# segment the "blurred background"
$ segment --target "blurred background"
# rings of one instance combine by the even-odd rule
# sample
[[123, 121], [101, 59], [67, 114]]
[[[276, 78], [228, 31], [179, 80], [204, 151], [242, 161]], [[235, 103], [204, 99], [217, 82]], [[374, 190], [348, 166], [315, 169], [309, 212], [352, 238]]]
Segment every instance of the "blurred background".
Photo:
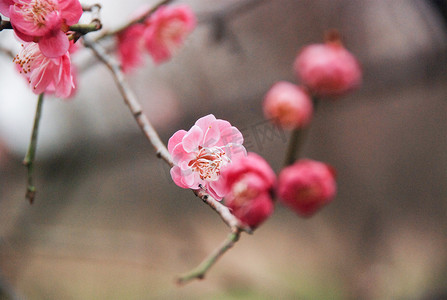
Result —
[[[267, 90], [278, 80], [297, 82], [292, 70], [292, 63], [299, 49], [307, 44], [321, 42], [326, 29], [337, 28], [343, 36], [345, 46], [359, 58], [365, 74], [362, 88], [343, 99], [322, 101], [310, 129], [303, 151], [303, 156], [329, 163], [338, 170], [338, 194], [336, 199], [313, 218], [303, 219], [278, 204], [272, 217], [251, 236], [246, 235], [214, 266], [205, 279], [180, 287], [174, 284], [175, 276], [191, 269], [224, 240], [229, 231], [219, 217], [189, 191], [178, 188], [171, 181], [168, 167], [157, 158], [123, 102], [108, 70], [95, 59], [88, 49], [80, 50], [73, 59], [79, 68], [77, 95], [71, 100], [47, 99], [44, 105], [35, 172], [37, 198], [32, 206], [25, 201], [26, 171], [21, 163], [28, 145], [37, 98], [16, 73], [10, 57], [0, 53], [0, 282], [3, 298], [32, 299], [447, 299], [447, 71], [447, 41], [446, 2], [441, 0], [278, 0], [274, 1], [250, 0], [193, 0], [175, 2], [191, 5], [201, 23], [171, 62], [156, 67], [147, 57], [146, 65], [127, 77], [164, 142], [178, 129], [189, 129], [198, 118], [210, 113], [229, 121], [244, 133], [247, 148], [264, 156], [278, 173], [281, 168], [289, 133], [276, 131], [263, 118], [261, 103]], [[101, 1], [103, 26], [107, 29], [118, 28], [139, 6], [156, 1], [109, 1]], [[1, 32], [0, 45], [16, 53], [19, 47], [11, 32]]]

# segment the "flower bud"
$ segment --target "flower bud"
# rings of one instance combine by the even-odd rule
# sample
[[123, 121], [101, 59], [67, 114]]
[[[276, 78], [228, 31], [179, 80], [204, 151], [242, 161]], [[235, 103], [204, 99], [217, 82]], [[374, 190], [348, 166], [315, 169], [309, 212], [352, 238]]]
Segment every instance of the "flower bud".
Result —
[[273, 204], [271, 194], [276, 180], [274, 172], [265, 160], [261, 157], [253, 153], [249, 153], [246, 157], [242, 157], [222, 169], [221, 175], [224, 187], [227, 192], [225, 199], [225, 204], [241, 222], [253, 228], [258, 226], [270, 216], [273, 211]]
[[295, 211], [300, 215], [305, 216], [311, 216], [320, 208], [331, 201], [335, 195], [336, 191], [335, 172], [332, 168], [324, 163], [307, 159], [303, 159], [288, 167], [282, 170], [279, 176], [279, 183], [278, 192], [281, 202]]
[[307, 86], [312, 93], [318, 96], [340, 96], [358, 87], [361, 83], [362, 71], [355, 57], [347, 50], [343, 46], [340, 41], [330, 41], [325, 44], [314, 44], [304, 47], [298, 55], [294, 63], [294, 71], [305, 86]]
[[284, 128], [291, 129], [297, 129], [305, 126], [310, 122], [313, 111], [313, 107], [311, 99], [305, 90], [289, 82], [282, 81], [275, 83], [265, 96], [263, 106], [264, 114], [268, 119], [272, 119], [272, 121]]

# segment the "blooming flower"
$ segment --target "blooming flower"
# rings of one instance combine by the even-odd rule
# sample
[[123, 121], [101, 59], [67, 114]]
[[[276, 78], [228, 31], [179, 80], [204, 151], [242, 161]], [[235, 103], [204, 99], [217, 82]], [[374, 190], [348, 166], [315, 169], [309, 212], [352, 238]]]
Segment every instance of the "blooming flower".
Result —
[[188, 6], [180, 5], [178, 6], [162, 6], [147, 19], [146, 22], [147, 26], [144, 32], [144, 39], [145, 45], [156, 64], [160, 63], [169, 59], [174, 51], [182, 44], [185, 38], [194, 28], [196, 24], [196, 20], [194, 15]]
[[343, 46], [340, 41], [330, 41], [325, 44], [315, 44], [307, 46], [299, 53], [294, 63], [294, 69], [296, 74], [311, 91], [313, 93], [319, 96], [338, 96], [357, 88], [361, 82], [362, 73], [359, 65], [355, 57], [347, 50]]
[[181, 130], [177, 131], [169, 140], [168, 145], [168, 151], [172, 155], [174, 164], [170, 172], [173, 180], [179, 187], [195, 189], [204, 188], [213, 197], [218, 200], [222, 199], [226, 194], [225, 188], [222, 184], [220, 173], [223, 166], [230, 164], [233, 160], [246, 155], [246, 149], [242, 146], [243, 138], [239, 130], [228, 122], [220, 119], [216, 119], [214, 115], [210, 114], [197, 120], [195, 124], [189, 131]]
[[261, 157], [254, 153], [249, 153], [246, 157], [242, 157], [237, 160], [235, 160], [233, 164], [225, 166], [222, 170], [222, 175], [223, 184], [227, 193], [225, 200], [226, 206], [230, 208], [233, 214], [243, 223], [253, 228], [258, 226], [270, 216], [273, 211], [273, 202], [271, 196], [275, 183], [276, 177], [273, 171], [267, 162]]
[[45, 93], [54, 93], [57, 97], [64, 98], [71, 96], [75, 87], [72, 70], [70, 55], [68, 51], [62, 56], [55, 58], [49, 58], [43, 55], [36, 43], [25, 43], [21, 51], [14, 59], [14, 61], [18, 66], [20, 73], [26, 77], [33, 92], [37, 94]]
[[279, 181], [278, 192], [281, 202], [294, 210], [299, 214], [303, 216], [309, 216], [315, 213], [322, 206], [330, 202], [335, 195], [336, 191], [335, 173], [333, 169], [326, 164], [316, 161], [307, 159], [303, 159], [288, 167], [282, 170], [279, 176]]
[[143, 42], [142, 38], [145, 27], [143, 24], [136, 24], [131, 26], [118, 35], [118, 52], [121, 63], [122, 68], [124, 72], [129, 72], [133, 68], [141, 64], [143, 60], [142, 53]]
[[23, 40], [29, 42], [38, 42], [41, 52], [46, 56], [52, 58], [64, 55], [69, 50], [69, 42], [65, 32], [67, 32], [70, 25], [76, 24], [79, 20], [83, 12], [79, 0], [0, 0], [0, 13], [10, 18], [11, 23], [17, 36]]
[[265, 116], [281, 126], [281, 127], [289, 129], [297, 129], [307, 125], [311, 119], [313, 111], [313, 107], [311, 99], [305, 90], [289, 82], [281, 81], [273, 85], [266, 95], [263, 104], [263, 108]]

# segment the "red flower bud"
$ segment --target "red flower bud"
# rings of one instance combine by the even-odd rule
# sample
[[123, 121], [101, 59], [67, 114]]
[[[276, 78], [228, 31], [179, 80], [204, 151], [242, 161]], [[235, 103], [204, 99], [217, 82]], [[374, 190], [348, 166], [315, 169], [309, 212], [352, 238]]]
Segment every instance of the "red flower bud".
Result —
[[343, 46], [340, 41], [330, 41], [325, 44], [314, 44], [304, 47], [297, 57], [294, 63], [294, 69], [297, 76], [301, 79], [302, 83], [308, 87], [312, 93], [318, 96], [338, 96], [346, 93], [358, 87], [361, 83], [362, 73], [361, 69], [355, 57], [347, 50]]
[[310, 216], [323, 206], [331, 201], [335, 195], [336, 191], [335, 172], [331, 167], [323, 163], [307, 159], [303, 159], [288, 167], [282, 170], [279, 176], [279, 185], [278, 192], [281, 202], [294, 210], [299, 214], [303, 216]]

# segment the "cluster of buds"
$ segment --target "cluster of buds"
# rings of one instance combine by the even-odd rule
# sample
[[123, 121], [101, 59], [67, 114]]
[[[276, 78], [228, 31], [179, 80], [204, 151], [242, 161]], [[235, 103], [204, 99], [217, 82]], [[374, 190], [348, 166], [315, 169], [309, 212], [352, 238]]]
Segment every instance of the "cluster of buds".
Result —
[[[241, 133], [224, 120], [216, 120], [214, 116], [210, 115], [198, 120], [188, 132], [180, 129], [169, 141], [169, 150], [174, 160], [174, 167], [170, 170], [174, 182], [181, 187], [197, 189], [202, 188], [218, 200], [225, 198], [225, 204], [242, 223], [252, 228], [256, 228], [270, 216], [274, 209], [273, 200], [275, 196], [279, 196], [279, 201], [303, 217], [309, 217], [334, 198], [336, 191], [335, 170], [327, 164], [309, 159], [301, 159], [286, 167], [280, 172], [278, 182], [272, 169], [264, 159], [255, 153], [246, 154]], [[264, 98], [263, 107], [266, 118], [283, 128], [297, 131], [309, 125], [314, 112], [313, 101], [316, 97], [338, 97], [358, 87], [361, 80], [361, 70], [354, 56], [344, 48], [338, 38], [333, 38], [324, 43], [305, 46], [295, 59], [294, 70], [303, 85], [299, 86], [289, 82], [281, 81], [274, 84]]]

